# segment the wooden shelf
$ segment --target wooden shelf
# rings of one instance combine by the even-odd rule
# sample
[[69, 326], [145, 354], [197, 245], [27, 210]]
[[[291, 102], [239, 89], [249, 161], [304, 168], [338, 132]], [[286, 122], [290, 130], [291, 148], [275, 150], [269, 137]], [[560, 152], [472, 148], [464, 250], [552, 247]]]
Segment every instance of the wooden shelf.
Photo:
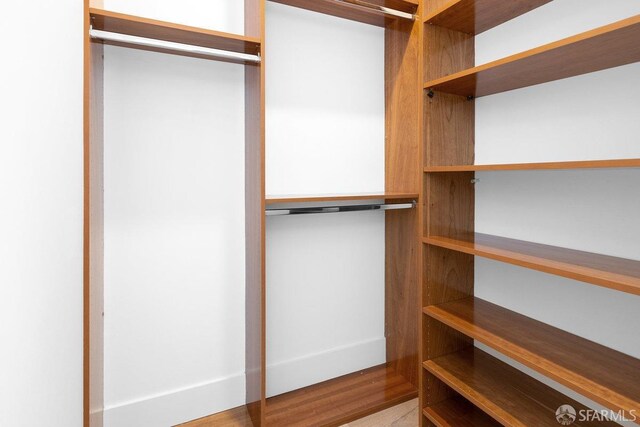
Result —
[[640, 360], [538, 321], [477, 298], [467, 298], [460, 300], [425, 308], [424, 313], [466, 335], [487, 345], [545, 375], [583, 395], [615, 411], [622, 410], [628, 413], [634, 409], [640, 414]]
[[365, 193], [343, 194], [309, 195], [281, 195], [267, 196], [266, 201], [266, 205], [281, 204], [316, 202], [347, 201], [370, 200], [393, 200], [418, 199], [419, 194], [415, 193], [397, 193], [393, 192], [385, 193]]
[[427, 82], [424, 88], [457, 95], [480, 97], [606, 69], [640, 61], [640, 14], [630, 18], [499, 60]]
[[403, 377], [395, 372], [392, 368], [385, 365], [375, 367], [267, 399], [267, 410], [266, 415], [267, 425], [296, 427], [317, 426], [338, 426], [388, 408], [417, 397], [417, 389]]
[[[384, 27], [394, 19], [380, 13], [360, 7], [343, 0], [270, 0], [270, 1], [309, 10], [320, 13], [369, 24]], [[404, 12], [411, 13], [415, 13], [418, 6], [417, 0], [365, 0], [366, 3], [382, 6]], [[359, 0], [351, 0], [355, 4]]]
[[525, 163], [501, 164], [467, 165], [443, 166], [430, 166], [423, 168], [426, 173], [452, 172], [487, 171], [546, 170], [575, 169], [625, 168], [635, 168], [640, 167], [640, 159], [614, 159], [612, 160], [569, 161], [561, 162]]
[[640, 295], [640, 261], [621, 258], [518, 240], [478, 233], [470, 235], [462, 235], [456, 238], [433, 236], [424, 239], [424, 243], [437, 246], [456, 251], [479, 256], [532, 269], [638, 295]]
[[[215, 31], [129, 15], [94, 8], [90, 8], [91, 23], [94, 29], [128, 35], [164, 41], [185, 44], [246, 54], [259, 54], [261, 41], [257, 38]], [[104, 41], [103, 43], [145, 50], [158, 51], [186, 56], [210, 59], [210, 57], [192, 53], [161, 49], [130, 44]], [[243, 63], [245, 61], [228, 59], [224, 61]]]
[[437, 404], [423, 409], [423, 415], [438, 427], [501, 427], [499, 423], [462, 397], [453, 397]]
[[464, 33], [476, 35], [552, 1], [550, 0], [513, 0], [506, 2], [502, 0], [451, 0], [441, 7], [426, 15], [423, 21], [427, 24], [435, 25]]
[[[578, 411], [586, 407], [501, 361], [476, 348], [471, 347], [462, 351], [424, 362], [424, 368], [443, 382], [505, 426], [518, 427], [557, 427], [556, 410], [562, 405], [569, 404]], [[597, 426], [608, 425], [598, 421], [588, 422], [577, 420], [572, 425], [583, 426]]]

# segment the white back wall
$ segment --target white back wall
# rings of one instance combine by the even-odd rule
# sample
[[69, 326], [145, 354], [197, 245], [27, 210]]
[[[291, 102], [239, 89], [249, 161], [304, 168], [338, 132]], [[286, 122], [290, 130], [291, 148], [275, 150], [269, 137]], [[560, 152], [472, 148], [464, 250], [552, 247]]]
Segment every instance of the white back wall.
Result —
[[[244, 357], [244, 66], [113, 47], [105, 48], [105, 425], [109, 426], [168, 426], [245, 404]], [[105, 8], [222, 30], [243, 32], [243, 2], [129, 2], [108, 1]]]
[[83, 36], [83, 3], [77, 0], [45, 1], [38, 0], [29, 2], [16, 1], [3, 3], [3, 11], [0, 15], [0, 37], [4, 57], [0, 73], [0, 195], [0, 343], [0, 426], [32, 426], [46, 424], [52, 427], [80, 426], [82, 422], [82, 274], [83, 168], [82, 110]]
[[[267, 194], [311, 194], [383, 191], [384, 185], [384, 29], [273, 3], [267, 1], [266, 102], [266, 176]], [[270, 396], [385, 362], [384, 317], [384, 213], [317, 214], [298, 217], [272, 217], [267, 220], [267, 392]]]
[[[630, 158], [640, 157], [640, 102], [640, 64], [634, 64], [608, 70], [487, 97], [476, 99], [476, 163], [495, 163]], [[640, 260], [640, 225], [636, 219], [640, 207], [640, 193], [637, 188], [640, 177], [640, 169], [625, 170], [595, 170], [495, 172], [477, 173], [480, 182], [476, 185], [476, 228], [479, 232]], [[484, 259], [476, 258], [476, 296], [639, 358], [640, 342], [636, 331], [640, 321], [640, 297]], [[590, 1], [576, 0], [555, 0], [547, 5], [476, 37], [476, 63], [479, 64], [640, 13], [640, 4], [634, 0]]]

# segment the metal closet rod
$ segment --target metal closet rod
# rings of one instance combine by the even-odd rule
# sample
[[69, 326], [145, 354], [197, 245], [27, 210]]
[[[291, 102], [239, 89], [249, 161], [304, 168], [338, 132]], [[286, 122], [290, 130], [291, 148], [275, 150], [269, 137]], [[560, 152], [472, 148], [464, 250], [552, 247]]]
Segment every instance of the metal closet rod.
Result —
[[241, 60], [246, 62], [261, 63], [261, 56], [255, 55], [210, 48], [147, 38], [129, 35], [98, 30], [90, 28], [90, 38], [149, 47], [157, 48], [207, 56], [214, 58], [225, 59], [232, 59]]
[[301, 214], [318, 214], [331, 213], [352, 212], [378, 210], [383, 211], [390, 210], [411, 209], [416, 206], [416, 202], [412, 201], [411, 203], [403, 203], [383, 204], [385, 203], [352, 205], [334, 206], [304, 207], [267, 209], [265, 212], [266, 216], [300, 215]]
[[364, 10], [382, 13], [388, 15], [402, 18], [412, 20], [412, 21], [416, 19], [416, 15], [408, 12], [404, 12], [378, 5], [369, 3], [365, 1], [359, 0], [330, 0], [339, 3], [345, 3], [356, 7]]

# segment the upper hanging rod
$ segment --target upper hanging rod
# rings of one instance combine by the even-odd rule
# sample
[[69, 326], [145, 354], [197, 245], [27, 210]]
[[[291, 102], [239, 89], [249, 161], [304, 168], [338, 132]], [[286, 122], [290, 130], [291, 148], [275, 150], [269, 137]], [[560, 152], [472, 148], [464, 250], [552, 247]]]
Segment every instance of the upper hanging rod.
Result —
[[360, 0], [330, 0], [339, 3], [345, 3], [357, 8], [369, 11], [377, 12], [392, 16], [399, 17], [404, 19], [415, 20], [417, 15], [407, 12], [400, 11]]
[[412, 201], [411, 203], [377, 204], [346, 205], [342, 206], [328, 206], [284, 208], [267, 209], [265, 212], [266, 216], [275, 216], [290, 215], [309, 214], [332, 213], [377, 210], [383, 211], [388, 210], [410, 209], [416, 207], [416, 202]]
[[91, 27], [90, 32], [90, 38], [122, 43], [156, 48], [207, 56], [214, 58], [240, 60], [246, 62], [257, 63], [261, 63], [261, 57], [257, 55], [222, 50], [193, 45], [172, 42], [141, 37], [92, 29]]

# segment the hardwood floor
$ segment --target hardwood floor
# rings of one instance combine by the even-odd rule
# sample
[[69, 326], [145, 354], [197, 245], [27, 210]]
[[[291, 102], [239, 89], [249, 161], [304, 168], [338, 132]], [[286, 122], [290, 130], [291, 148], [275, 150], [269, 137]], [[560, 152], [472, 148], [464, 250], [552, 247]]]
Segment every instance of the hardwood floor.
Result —
[[[344, 425], [342, 427], [418, 427], [418, 399], [414, 399], [380, 412]], [[252, 427], [251, 422], [245, 407], [240, 407], [235, 409], [227, 411], [180, 425], [180, 427]]]

